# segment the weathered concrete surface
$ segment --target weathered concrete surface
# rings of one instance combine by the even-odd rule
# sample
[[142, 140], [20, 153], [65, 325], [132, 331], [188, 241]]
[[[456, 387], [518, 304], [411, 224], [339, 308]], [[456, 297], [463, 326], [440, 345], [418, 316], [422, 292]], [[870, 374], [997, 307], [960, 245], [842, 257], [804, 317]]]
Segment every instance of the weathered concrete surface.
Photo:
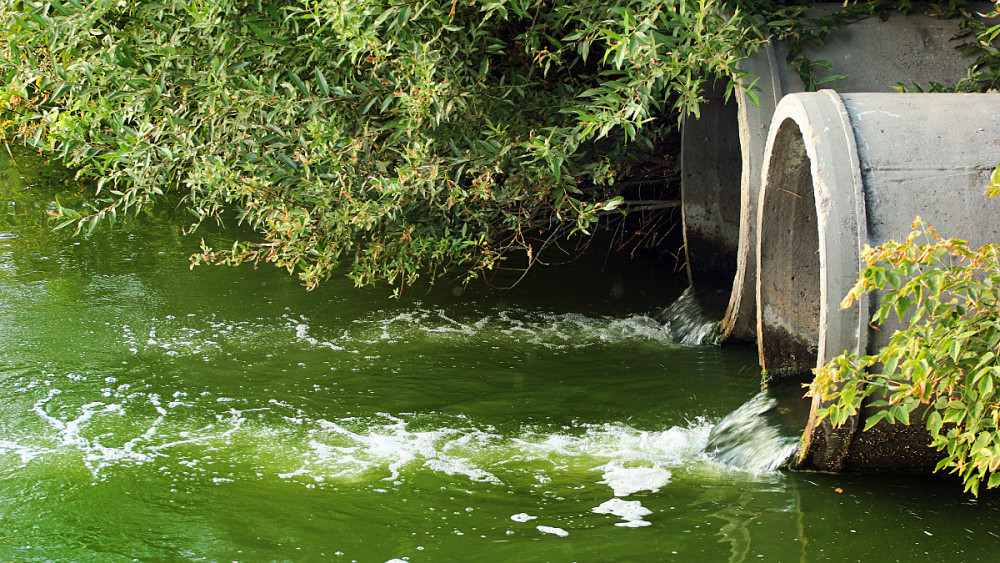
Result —
[[[777, 106], [768, 137], [757, 215], [759, 276], [756, 284], [758, 341], [761, 362], [770, 377], [802, 375], [846, 350], [861, 354], [873, 352], [887, 343], [893, 327], [871, 330], [868, 325], [877, 294], [843, 310], [839, 306], [862, 269], [861, 248], [907, 237], [915, 216], [920, 215], [944, 235], [962, 238], [977, 246], [1000, 239], [1000, 214], [995, 204], [989, 204], [983, 192], [1000, 156], [1000, 94], [842, 94], [828, 90], [786, 96]], [[800, 448], [799, 465], [830, 469], [924, 466], [936, 457], [926, 449], [927, 436], [918, 429], [886, 425], [859, 435], [866, 413], [837, 431], [811, 417]], [[822, 405], [814, 401], [813, 412]]]
[[[727, 278], [735, 275], [737, 254], [735, 245], [730, 243], [739, 238], [739, 224], [740, 198], [719, 198], [718, 187], [733, 186], [729, 191], [734, 191], [741, 181], [740, 140], [736, 130], [730, 126], [738, 120], [736, 104], [724, 104], [724, 84], [717, 84], [710, 92], [710, 105], [716, 109], [702, 114], [700, 119], [687, 120], [682, 128], [681, 161], [684, 237], [685, 248], [697, 250], [686, 254], [689, 276], [696, 274], [700, 276], [710, 275]], [[707, 189], [687, 189], [683, 186], [699, 186]]]
[[[682, 134], [681, 165], [684, 232], [689, 271], [692, 281], [734, 273], [733, 290], [722, 329], [724, 340], [755, 340], [756, 210], [767, 132], [777, 102], [786, 94], [804, 91], [804, 84], [787, 63], [787, 45], [780, 42], [760, 50], [741, 63], [741, 69], [756, 77], [758, 106], [742, 91], [737, 91], [726, 105], [721, 88], [711, 91], [698, 119], [685, 118]], [[899, 83], [929, 89], [934, 82], [951, 86], [965, 76], [971, 60], [955, 51], [958, 22], [914, 13], [905, 17], [895, 14], [885, 22], [873, 17], [858, 21], [831, 33], [823, 46], [806, 46], [806, 55], [812, 60], [827, 60], [834, 70], [813, 69], [819, 80], [835, 74], [845, 77], [825, 86], [848, 92], [892, 92]], [[838, 8], [834, 6], [817, 8], [813, 13], [818, 16]], [[981, 11], [987, 12], [991, 4], [983, 2]]]

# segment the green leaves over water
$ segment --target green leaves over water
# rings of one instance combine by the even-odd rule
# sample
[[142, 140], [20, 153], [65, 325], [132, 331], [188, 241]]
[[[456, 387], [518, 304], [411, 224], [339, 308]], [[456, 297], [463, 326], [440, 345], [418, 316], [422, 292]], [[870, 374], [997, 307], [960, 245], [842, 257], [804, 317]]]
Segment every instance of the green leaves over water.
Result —
[[527, 232], [542, 228], [586, 232], [602, 213], [614, 212], [619, 191], [610, 183], [625, 174], [638, 155], [653, 156], [681, 112], [696, 111], [705, 77], [734, 77], [741, 46], [753, 48], [755, 33], [712, 1], [613, 2], [469, 1], [432, 0], [331, 3], [301, 0], [235, 2], [182, 0], [157, 2], [0, 0], [0, 112], [3, 130], [95, 180], [102, 202], [94, 212], [79, 216], [60, 210], [61, 225], [87, 231], [105, 219], [136, 212], [164, 199], [181, 200], [201, 220], [226, 220], [250, 225], [257, 234], [224, 249], [205, 248], [195, 263], [271, 262], [295, 272], [312, 288], [342, 265], [359, 285], [384, 280], [404, 285], [423, 273], [435, 276], [448, 269], [474, 277], [514, 249], [535, 250]]

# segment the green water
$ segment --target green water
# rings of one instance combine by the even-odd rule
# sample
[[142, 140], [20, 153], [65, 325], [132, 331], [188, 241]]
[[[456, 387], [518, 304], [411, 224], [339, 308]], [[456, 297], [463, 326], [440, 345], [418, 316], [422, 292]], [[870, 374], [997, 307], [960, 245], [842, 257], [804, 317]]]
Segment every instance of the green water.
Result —
[[[720, 464], [704, 452], [711, 426], [757, 393], [754, 349], [679, 345], [654, 317], [656, 312], [680, 293], [681, 281], [640, 262], [625, 272], [602, 256], [531, 276], [511, 291], [488, 286], [416, 288], [396, 302], [387, 290], [358, 290], [337, 278], [311, 294], [273, 268], [187, 268], [198, 239], [181, 236], [182, 220], [164, 214], [75, 239], [46, 229], [43, 215], [55, 191], [70, 199], [79, 187], [23, 157], [20, 170], [0, 159], [0, 381], [0, 560], [21, 561], [493, 561], [990, 560], [997, 545], [998, 495], [972, 500], [952, 479], [891, 475], [872, 476], [746, 471]], [[501, 272], [494, 286], [517, 279]]]

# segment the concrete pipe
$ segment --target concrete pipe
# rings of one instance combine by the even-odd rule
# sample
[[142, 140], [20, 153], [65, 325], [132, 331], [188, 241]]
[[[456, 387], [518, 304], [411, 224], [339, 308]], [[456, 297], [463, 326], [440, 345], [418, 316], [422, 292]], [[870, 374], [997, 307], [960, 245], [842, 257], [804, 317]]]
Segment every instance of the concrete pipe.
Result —
[[[759, 104], [754, 104], [743, 90], [735, 92], [729, 103], [724, 103], [724, 83], [708, 93], [708, 101], [702, 105], [700, 119], [686, 118], [683, 124], [680, 164], [682, 177], [682, 213], [688, 270], [692, 283], [707, 279], [733, 280], [731, 296], [721, 331], [724, 340], [755, 340], [754, 309], [756, 225], [755, 211], [767, 131], [776, 105], [784, 94], [804, 91], [802, 80], [787, 63], [787, 45], [779, 42], [755, 52], [741, 63], [741, 69], [758, 78], [756, 94]], [[811, 60], [826, 60], [832, 64], [833, 71], [815, 70], [818, 80], [837, 74], [845, 76], [829, 85], [841, 91], [890, 92], [899, 84], [916, 85], [926, 89], [934, 82], [952, 86], [965, 76], [971, 60], [954, 49], [959, 42], [952, 39], [958, 30], [958, 22], [914, 14], [905, 17], [894, 15], [884, 22], [871, 16], [831, 33], [823, 46], [807, 46], [806, 53]], [[813, 13], [818, 17], [837, 8], [817, 8]], [[989, 11], [991, 3], [983, 3], [981, 12]]]
[[[854, 284], [863, 265], [860, 252], [865, 244], [873, 246], [907, 237], [915, 216], [922, 216], [943, 235], [963, 238], [976, 246], [1000, 240], [1000, 207], [987, 201], [983, 191], [1000, 157], [1000, 94], [841, 94], [825, 91], [787, 95], [776, 108], [766, 146], [763, 179], [757, 205], [757, 313], [758, 347], [766, 379], [811, 378], [811, 371], [846, 350], [861, 354], [872, 353], [888, 343], [892, 330], [871, 330], [869, 323], [877, 302], [866, 299], [843, 311], [838, 306]], [[927, 448], [928, 438], [922, 427], [881, 424], [867, 432], [854, 432], [864, 426], [865, 411], [857, 420], [837, 430], [811, 416], [800, 448], [799, 465], [834, 470], [932, 466], [938, 456]], [[814, 401], [812, 412], [822, 405]]]

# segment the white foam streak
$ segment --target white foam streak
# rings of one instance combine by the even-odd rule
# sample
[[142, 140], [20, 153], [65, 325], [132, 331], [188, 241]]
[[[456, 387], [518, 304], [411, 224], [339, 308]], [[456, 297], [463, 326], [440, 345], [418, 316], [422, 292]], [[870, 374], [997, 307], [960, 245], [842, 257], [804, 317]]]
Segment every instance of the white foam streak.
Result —
[[296, 339], [303, 341], [313, 346], [329, 348], [333, 350], [343, 350], [344, 348], [328, 341], [322, 341], [308, 335], [309, 326], [304, 323], [295, 324], [295, 333]]
[[[427, 431], [410, 431], [406, 420], [383, 414], [391, 423], [371, 427], [364, 433], [352, 431], [340, 424], [322, 420], [318, 421], [319, 425], [325, 432], [313, 432], [310, 444], [313, 453], [308, 462], [314, 475], [325, 478], [329, 476], [323, 473], [330, 467], [334, 468], [332, 476], [344, 475], [345, 465], [360, 468], [383, 466], [391, 473], [387, 480], [399, 480], [402, 469], [414, 465], [419, 465], [431, 470], [449, 475], [463, 475], [474, 481], [500, 483], [499, 479], [490, 472], [470, 464], [468, 459], [454, 453], [473, 442], [484, 444], [497, 436], [475, 429], [443, 429]], [[324, 439], [333, 441], [345, 438], [352, 446], [335, 448], [325, 443]], [[304, 467], [296, 471], [300, 475]]]
[[522, 346], [527, 344], [556, 350], [579, 348], [600, 344], [627, 342], [649, 342], [657, 345], [674, 344], [682, 338], [686, 344], [691, 339], [674, 334], [672, 327], [646, 315], [624, 317], [590, 316], [574, 313], [560, 314], [510, 309], [476, 314], [471, 318], [459, 318], [445, 309], [429, 309], [417, 306], [409, 310], [377, 313], [367, 318], [354, 320], [350, 328], [335, 338], [324, 338], [316, 335], [323, 327], [304, 316], [287, 314], [277, 318], [250, 322], [218, 320], [212, 317], [152, 318], [144, 329], [145, 336], [139, 336], [137, 327], [121, 325], [121, 344], [132, 354], [155, 353], [177, 358], [192, 357], [207, 358], [260, 348], [272, 350], [288, 347], [303, 347], [326, 350], [332, 353], [357, 351], [375, 343], [412, 343], [439, 342], [460, 344], [486, 342]]
[[[702, 419], [659, 432], [639, 430], [623, 424], [580, 424], [569, 430], [531, 428], [505, 435], [489, 427], [477, 427], [464, 416], [436, 414], [410, 415], [380, 414], [371, 418], [314, 419], [286, 402], [273, 400], [255, 408], [237, 408], [238, 403], [209, 403], [229, 405], [211, 423], [193, 426], [191, 416], [199, 410], [175, 401], [165, 407], [157, 394], [150, 394], [145, 401], [129, 400], [122, 404], [94, 401], [75, 407], [57, 404], [58, 390], [38, 400], [31, 409], [49, 432], [34, 436], [0, 442], [0, 454], [16, 454], [22, 465], [67, 452], [78, 452], [84, 465], [96, 478], [117, 467], [155, 463], [171, 466], [182, 464], [192, 471], [199, 460], [225, 459], [227, 465], [213, 474], [210, 461], [197, 466], [210, 478], [232, 479], [236, 474], [250, 473], [305, 483], [402, 483], [418, 472], [498, 485], [525, 486], [528, 482], [556, 488], [566, 475], [585, 476], [593, 483], [605, 486], [617, 498], [660, 491], [671, 483], [677, 468], [714, 464], [704, 452], [712, 424]], [[110, 417], [125, 417], [126, 425], [112, 421]], [[232, 473], [232, 463], [242, 467], [239, 473]], [[130, 428], [116, 434], [111, 428]], [[146, 420], [137, 429], [133, 422]]]
[[[103, 414], [113, 414], [121, 417], [124, 413], [122, 406], [115, 403], [91, 402], [78, 407], [79, 417], [63, 420], [50, 415], [45, 409], [46, 404], [62, 392], [57, 389], [51, 389], [45, 398], [40, 399], [33, 405], [32, 410], [55, 431], [55, 436], [61, 449], [75, 449], [84, 453], [84, 463], [91, 473], [96, 477], [105, 466], [125, 460], [142, 463], [152, 461], [153, 455], [136, 451], [139, 443], [155, 435], [156, 422], [141, 435], [131, 439], [120, 447], [111, 447], [103, 445], [100, 441], [101, 437], [87, 438], [81, 433], [95, 416]], [[55, 450], [46, 450], [41, 453], [48, 453]]]
[[25, 466], [37, 457], [48, 454], [52, 454], [54, 450], [43, 448], [38, 448], [24, 445], [14, 442], [4, 440], [0, 440], [0, 454], [9, 453], [13, 453], [19, 457], [21, 467]]
[[565, 537], [569, 535], [567, 531], [561, 528], [549, 526], [540, 525], [535, 528], [541, 532], [547, 534], [555, 535], [561, 537]]

